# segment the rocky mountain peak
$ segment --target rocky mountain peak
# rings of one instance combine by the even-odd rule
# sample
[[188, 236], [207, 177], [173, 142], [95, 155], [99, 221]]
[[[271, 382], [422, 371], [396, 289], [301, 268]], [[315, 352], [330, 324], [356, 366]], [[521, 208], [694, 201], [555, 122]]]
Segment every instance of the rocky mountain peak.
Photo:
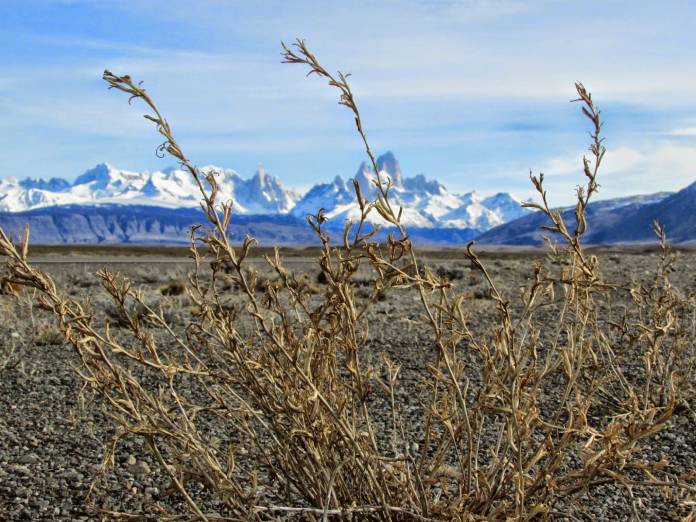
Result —
[[252, 179], [258, 187], [265, 187], [268, 182], [268, 176], [267, 172], [263, 166], [264, 165], [259, 165]]
[[[151, 172], [131, 172], [118, 169], [107, 163], [100, 163], [82, 174], [72, 183], [54, 178], [48, 181], [33, 178], [11, 184], [9, 179], [0, 180], [0, 210], [13, 212], [51, 206], [109, 204], [152, 206], [175, 208], [197, 207], [200, 200], [199, 190], [189, 173], [179, 168], [168, 168]], [[442, 184], [421, 174], [413, 177], [404, 177], [399, 162], [394, 154], [388, 150], [375, 160], [384, 182], [388, 176], [394, 186], [389, 196], [395, 208], [404, 207], [403, 222], [407, 226], [426, 227], [451, 227], [483, 230], [514, 218], [528, 211], [519, 208], [519, 202], [505, 192], [485, 199], [474, 193], [459, 195], [448, 192]], [[345, 219], [359, 219], [360, 212], [352, 181], [347, 182], [340, 176], [335, 176], [331, 182], [317, 184], [303, 195], [284, 187], [282, 181], [260, 165], [250, 178], [241, 178], [235, 170], [208, 165], [199, 168], [203, 174], [214, 172], [218, 187], [220, 201], [232, 201], [236, 214], [273, 215], [291, 214], [303, 218], [323, 207], [332, 224], [342, 227]], [[374, 199], [376, 195], [375, 174], [370, 163], [362, 162], [354, 176], [365, 198]], [[379, 224], [381, 217], [373, 211], [367, 218]]]
[[403, 187], [403, 182], [401, 168], [399, 162], [391, 151], [388, 151], [377, 158], [377, 164], [379, 171], [388, 174], [392, 182], [395, 187]]

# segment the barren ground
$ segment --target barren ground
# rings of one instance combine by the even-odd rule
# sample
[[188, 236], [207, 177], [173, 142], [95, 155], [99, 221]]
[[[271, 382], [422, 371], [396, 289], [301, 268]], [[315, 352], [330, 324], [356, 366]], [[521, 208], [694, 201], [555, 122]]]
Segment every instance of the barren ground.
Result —
[[[98, 520], [102, 516], [83, 502], [103, 456], [102, 444], [113, 433], [110, 421], [95, 407], [82, 404], [80, 397], [81, 382], [74, 369], [79, 361], [70, 346], [64, 345], [49, 315], [28, 305], [27, 297], [0, 296], [0, 519], [13, 520]], [[171, 283], [184, 280], [190, 266], [182, 249], [142, 249], [137, 252], [116, 248], [96, 249], [37, 248], [34, 261], [53, 276], [62, 291], [80, 298], [92, 297], [97, 315], [108, 318], [113, 311], [94, 274], [103, 265], [129, 276], [154, 303], [163, 299], [172, 321], [182, 326], [190, 314], [187, 296], [163, 296], [161, 290]], [[419, 370], [433, 355], [427, 331], [411, 326], [401, 318], [415, 318], [419, 307], [411, 294], [398, 294], [377, 304], [376, 317], [369, 349], [374, 360], [384, 351], [404, 366], [400, 398], [408, 412], [409, 391]], [[174, 506], [182, 499], [164, 495], [167, 480], [134, 439], [118, 446], [116, 467], [93, 494], [97, 507], [147, 512], [147, 503], [153, 500]], [[430, 266], [450, 271], [454, 282], [472, 295], [472, 324], [483, 331], [494, 310], [483, 282], [459, 251], [425, 254]], [[677, 413], [668, 430], [652, 439], [651, 459], [669, 454], [675, 469], [691, 470], [696, 460], [696, 418], [688, 408]], [[501, 289], [513, 300], [531, 273], [531, 261], [542, 259], [540, 251], [503, 250], [487, 252], [483, 256]], [[603, 272], [612, 280], [646, 279], [658, 260], [653, 250], [640, 247], [598, 251]], [[572, 516], [580, 520], [629, 520], [632, 507], [624, 491], [612, 486], [603, 486], [577, 504]], [[642, 520], [676, 520], [685, 513], [672, 501], [654, 490], [635, 488]], [[682, 252], [673, 281], [684, 293], [696, 290], [696, 252]], [[289, 268], [316, 274], [319, 269], [310, 257], [311, 251], [284, 251]]]

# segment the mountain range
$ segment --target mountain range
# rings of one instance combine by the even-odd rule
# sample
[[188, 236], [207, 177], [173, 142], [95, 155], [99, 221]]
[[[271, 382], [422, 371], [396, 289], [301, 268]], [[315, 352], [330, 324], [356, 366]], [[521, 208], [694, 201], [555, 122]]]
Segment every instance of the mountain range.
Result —
[[[142, 205], [175, 208], [198, 207], [201, 199], [198, 188], [190, 174], [179, 169], [172, 168], [154, 172], [132, 172], [118, 169], [106, 163], [102, 163], [80, 175], [72, 183], [60, 178], [18, 180], [12, 177], [0, 179], [0, 211], [16, 212], [52, 206], [109, 204]], [[220, 190], [220, 200], [234, 199], [235, 211], [241, 214], [287, 214], [301, 197], [297, 192], [285, 189], [279, 179], [268, 174], [260, 166], [252, 178], [244, 180], [234, 170], [209, 166], [201, 168], [203, 172], [215, 171]]]
[[[197, 208], [201, 199], [195, 182], [187, 172], [174, 168], [153, 172], [132, 172], [118, 169], [105, 163], [96, 166], [78, 177], [71, 183], [59, 178], [19, 180], [15, 178], [0, 179], [0, 212], [20, 212], [46, 207], [107, 204], [153, 206], [171, 208]], [[377, 163], [383, 180], [390, 179], [392, 183], [391, 194], [393, 204], [404, 206], [403, 221], [405, 225], [427, 228], [451, 228], [485, 230], [524, 215], [530, 212], [520, 207], [520, 201], [506, 192], [485, 198], [474, 192], [459, 195], [449, 192], [443, 185], [422, 175], [404, 178], [398, 161], [390, 151], [378, 158]], [[285, 187], [279, 178], [271, 175], [260, 166], [250, 179], [243, 179], [235, 170], [207, 165], [199, 169], [205, 173], [214, 172], [220, 189], [219, 200], [233, 200], [236, 215], [288, 215], [304, 219], [307, 214], [314, 214], [322, 207], [332, 226], [342, 227], [346, 219], [355, 219], [360, 215], [352, 180], [338, 176], [330, 182], [316, 185], [303, 195]], [[374, 174], [364, 162], [353, 177], [360, 185], [363, 195], [369, 197], [375, 195]], [[370, 218], [377, 222], [381, 220], [377, 213], [372, 213]]]
[[[187, 230], [194, 224], [206, 221], [200, 209], [198, 189], [190, 175], [181, 169], [173, 168], [152, 172], [126, 172], [105, 163], [96, 166], [70, 182], [60, 178], [40, 179], [0, 178], [0, 227], [17, 236], [26, 224], [31, 224], [33, 241], [41, 243], [187, 243]], [[459, 194], [450, 192], [439, 182], [420, 175], [405, 177], [395, 156], [389, 152], [376, 159], [380, 177], [391, 182], [390, 195], [393, 206], [403, 206], [402, 220], [414, 242], [434, 244], [462, 244], [472, 239], [489, 244], [528, 245], [541, 243], [548, 220], [542, 213], [523, 208], [519, 199], [505, 192], [486, 197], [474, 192]], [[371, 199], [376, 195], [375, 174], [364, 162], [352, 178], [335, 177], [332, 181], [315, 185], [303, 194], [285, 187], [279, 178], [259, 167], [251, 178], [245, 179], [232, 169], [209, 166], [200, 168], [204, 173], [215, 172], [221, 200], [232, 200], [235, 214], [230, 231], [232, 239], [242, 239], [247, 232], [264, 244], [313, 244], [316, 239], [306, 223], [305, 217], [322, 209], [328, 220], [326, 228], [338, 234], [347, 219], [356, 220], [360, 212], [353, 185], [356, 180], [363, 195]], [[696, 187], [695, 183], [678, 192], [626, 197], [592, 202], [587, 211], [588, 231], [584, 240], [593, 244], [652, 241], [651, 223], [656, 219], [666, 226], [669, 239], [676, 242], [696, 241]], [[569, 227], [573, 220], [573, 208], [565, 208], [561, 212]], [[383, 224], [380, 216], [372, 211], [370, 221]], [[379, 237], [384, 238], [389, 231], [386, 227]]]
[[[586, 212], [587, 230], [583, 237], [586, 244], [646, 243], [656, 241], [651, 225], [656, 221], [664, 226], [669, 242], [682, 243], [696, 242], [696, 182], [677, 192], [662, 192], [649, 195], [628, 197], [590, 202]], [[545, 235], [551, 237], [549, 233], [541, 228], [551, 224], [550, 220], [539, 211], [493, 228], [476, 237], [477, 242], [487, 244], [522, 245], [532, 245], [541, 244]], [[562, 209], [561, 215], [568, 229], [572, 230], [575, 222], [574, 207]]]

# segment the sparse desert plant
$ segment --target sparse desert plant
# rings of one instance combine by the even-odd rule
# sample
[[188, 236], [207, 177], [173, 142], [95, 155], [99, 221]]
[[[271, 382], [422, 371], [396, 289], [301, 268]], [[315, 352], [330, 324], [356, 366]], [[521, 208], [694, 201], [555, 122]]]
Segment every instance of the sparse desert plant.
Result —
[[[673, 262], [661, 228], [655, 226], [663, 249], [659, 269], [650, 285], [630, 288], [604, 280], [597, 258], [584, 252], [581, 240], [586, 228], [585, 211], [598, 186], [597, 178], [603, 155], [600, 114], [585, 87], [575, 84], [582, 110], [592, 123], [591, 157], [582, 162], [587, 184], [578, 190], [574, 225], [569, 225], [548, 204], [542, 175], [531, 177], [541, 203], [528, 205], [549, 216], [549, 230], [561, 240], [549, 245], [549, 262], [533, 267], [531, 282], [515, 301], [503, 295], [470, 244], [465, 255], [487, 283], [496, 312], [483, 334], [475, 334], [468, 321], [469, 296], [454, 292], [447, 276], [422, 265], [390, 197], [391, 180], [381, 177], [346, 75], [328, 73], [301, 40], [292, 48], [283, 46], [284, 62], [302, 65], [340, 91], [340, 103], [351, 111], [374, 173], [376, 198], [369, 200], [354, 183], [361, 216], [357, 223], [347, 223], [339, 238], [330, 238], [322, 211], [307, 219], [322, 246], [318, 261], [322, 295], [310, 290], [309, 277], [286, 269], [278, 252], [264, 258], [275, 274], [259, 291], [257, 271], [246, 261], [255, 241], [248, 237], [240, 247], [232, 245], [226, 232], [232, 217], [232, 202], [219, 202], [215, 172], [203, 173], [184, 156], [169, 125], [143, 87], [129, 77], [104, 72], [109, 86], [145, 103], [151, 120], [165, 141], [158, 150], [175, 158], [197, 183], [212, 232], [191, 231], [192, 270], [186, 290], [196, 312], [184, 332], [177, 332], [128, 280], [105, 269], [97, 273], [130, 337], [113, 335], [109, 324], [97, 325], [85, 305], [60, 293], [50, 277], [28, 263], [29, 232], [16, 245], [0, 230], [0, 252], [6, 256], [10, 284], [36, 289], [37, 304], [55, 314], [60, 330], [80, 356], [82, 377], [101, 397], [118, 429], [112, 449], [122, 437], [141, 437], [183, 502], [183, 514], [165, 502], [152, 503], [162, 519], [178, 520], [188, 514], [202, 520], [330, 519], [421, 520], [532, 520], [573, 513], [573, 497], [611, 480], [624, 487], [630, 500], [634, 486], [651, 486], [686, 499], [694, 492], [694, 476], [677, 476], [666, 463], [645, 459], [646, 443], [694, 393], [694, 301], [670, 286], [669, 275]], [[423, 368], [419, 423], [406, 422], [398, 397], [400, 364], [384, 356], [379, 367], [367, 363], [375, 303], [395, 292], [411, 292], [421, 303], [421, 323], [431, 331], [430, 364]], [[393, 230], [384, 244], [373, 241], [378, 228], [367, 221], [374, 212]], [[357, 271], [368, 266], [376, 276], [356, 300]], [[226, 306], [223, 293], [240, 293], [245, 306]], [[162, 328], [171, 341], [156, 343], [151, 328]], [[629, 307], [613, 307], [617, 295], [629, 299]], [[105, 466], [114, 465], [114, 450], [107, 452]], [[222, 424], [224, 438], [207, 428]]]

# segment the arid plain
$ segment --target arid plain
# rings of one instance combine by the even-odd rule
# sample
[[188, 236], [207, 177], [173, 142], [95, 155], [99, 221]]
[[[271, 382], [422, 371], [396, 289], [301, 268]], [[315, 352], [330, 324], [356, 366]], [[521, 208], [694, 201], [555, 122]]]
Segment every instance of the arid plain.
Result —
[[[26, 295], [0, 295], [0, 433], [0, 520], [98, 520], [104, 515], [97, 510], [139, 512], [156, 518], [155, 504], [174, 506], [183, 502], [165, 474], [135, 438], [117, 445], [115, 467], [96, 483], [87, 501], [91, 480], [98, 476], [105, 445], [114, 433], [113, 424], [102, 411], [99, 399], [86, 392], [76, 371], [80, 361], [70, 345], [65, 344], [52, 316], [37, 308]], [[192, 265], [185, 248], [39, 247], [32, 249], [33, 262], [53, 277], [62, 293], [91, 302], [90, 309], [99, 321], [108, 321], [118, 335], [119, 317], [107, 294], [101, 289], [95, 272], [104, 267], [123, 274], [144, 292], [146, 302], [161, 305], [164, 316], [177, 329], [184, 330], [194, 310], [184, 287]], [[389, 298], [378, 301], [364, 357], [378, 365], [383, 352], [402, 366], [396, 395], [406, 420], [416, 422], [418, 403], [419, 372], [435, 358], [435, 350], [427, 328], [417, 322], [421, 313], [415, 293], [393, 290]], [[554, 518], [571, 520], [628, 520], [639, 508], [642, 520], [678, 520], [689, 512], [673, 491], [638, 486], [632, 488], [633, 500], [624, 489], [607, 483], [573, 501], [571, 510]], [[470, 326], [484, 335], [497, 311], [486, 283], [462, 253], [456, 249], [422, 254], [426, 265], [450, 280], [455, 289], [464, 292]], [[646, 459], [655, 462], [669, 454], [668, 467], [679, 476], [693, 473], [696, 456], [696, 404], [678, 410], [666, 430], [652, 437]], [[480, 255], [500, 289], [515, 309], [520, 289], [531, 282], [533, 264], [552, 265], [544, 250], [491, 249]], [[649, 245], [596, 250], [602, 273], [612, 282], [638, 284], [649, 281], [658, 263], [658, 250]], [[324, 292], [313, 250], [287, 250], [281, 252], [290, 270], [306, 273], [315, 293]], [[672, 282], [685, 294], [696, 291], [696, 250], [679, 251]], [[238, 290], [230, 286], [223, 296], [232, 308], [243, 303]], [[259, 268], [261, 279], [274, 277], [259, 254], [250, 261]], [[358, 298], [368, 295], [369, 273], [355, 286]], [[269, 478], [258, 479], [269, 496], [277, 485]], [[405, 423], [417, 438], [419, 427]], [[216, 499], [209, 498], [210, 510], [216, 511]], [[221, 445], [227, 434], [218, 433]]]

